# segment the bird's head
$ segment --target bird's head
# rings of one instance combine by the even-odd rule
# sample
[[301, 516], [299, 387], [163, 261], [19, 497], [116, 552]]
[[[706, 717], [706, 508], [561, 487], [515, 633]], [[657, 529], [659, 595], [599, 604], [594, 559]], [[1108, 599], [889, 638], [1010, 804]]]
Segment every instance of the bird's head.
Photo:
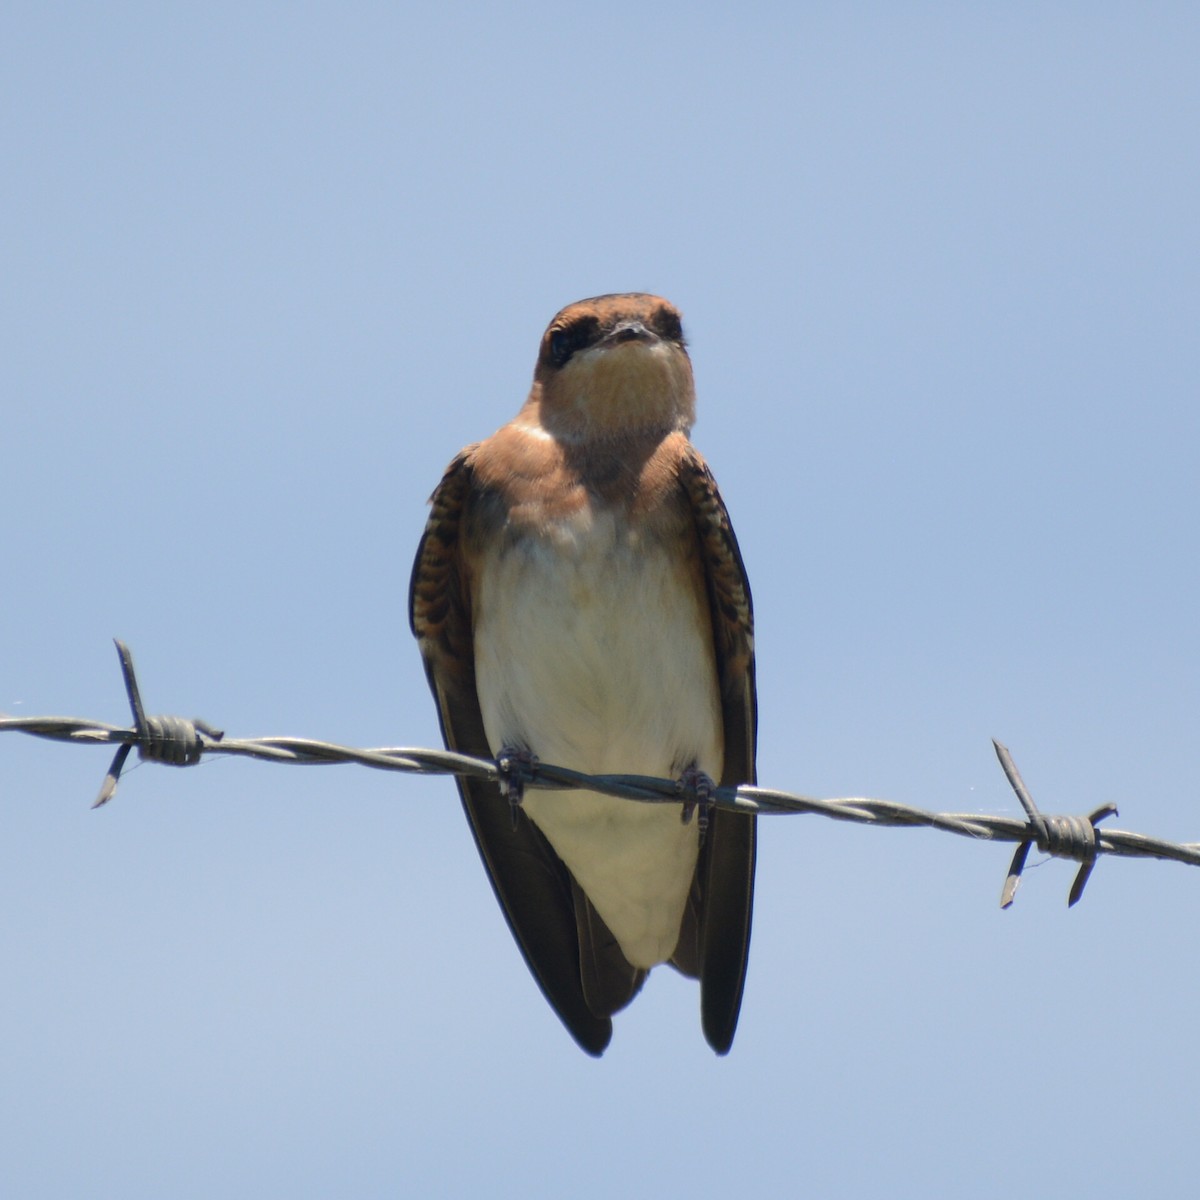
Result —
[[530, 399], [546, 432], [561, 440], [578, 441], [655, 432], [688, 431], [694, 419], [695, 398], [693, 377], [678, 310], [663, 298], [641, 292], [599, 296], [570, 304], [556, 315], [543, 335]]

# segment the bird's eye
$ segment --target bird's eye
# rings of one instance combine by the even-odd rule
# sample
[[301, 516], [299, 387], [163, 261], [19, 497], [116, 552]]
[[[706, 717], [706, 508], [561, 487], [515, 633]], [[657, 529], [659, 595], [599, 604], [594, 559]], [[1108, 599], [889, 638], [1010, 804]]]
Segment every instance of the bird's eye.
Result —
[[573, 340], [566, 329], [556, 328], [550, 333], [549, 348], [550, 359], [556, 367], [562, 367], [570, 358], [573, 351]]
[[668, 309], [660, 309], [657, 315], [657, 323], [660, 334], [667, 340], [683, 344], [684, 338], [680, 318], [675, 311]]

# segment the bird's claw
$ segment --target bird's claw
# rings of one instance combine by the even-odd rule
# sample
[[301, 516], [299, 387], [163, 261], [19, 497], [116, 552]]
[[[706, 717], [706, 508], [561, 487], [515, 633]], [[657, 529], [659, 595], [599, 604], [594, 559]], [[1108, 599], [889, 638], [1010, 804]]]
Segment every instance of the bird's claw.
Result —
[[700, 839], [702, 844], [708, 829], [710, 813], [715, 801], [716, 784], [710, 776], [694, 764], [684, 771], [678, 783], [679, 789], [683, 796], [681, 820], [685, 825], [690, 823], [693, 813], [697, 813], [697, 823]]
[[499, 785], [502, 795], [509, 801], [513, 831], [517, 829], [517, 814], [522, 802], [526, 785], [534, 778], [538, 761], [536, 755], [526, 748], [514, 746], [503, 746], [495, 759], [499, 777]]

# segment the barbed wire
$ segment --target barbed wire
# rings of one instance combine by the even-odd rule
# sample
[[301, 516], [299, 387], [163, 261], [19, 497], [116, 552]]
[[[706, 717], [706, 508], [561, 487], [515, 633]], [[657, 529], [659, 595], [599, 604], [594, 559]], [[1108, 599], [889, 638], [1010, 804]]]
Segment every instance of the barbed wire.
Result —
[[[759, 815], [808, 813], [861, 824], [892, 827], [925, 827], [975, 839], [1018, 844], [1001, 894], [1001, 908], [1011, 906], [1031, 845], [1049, 855], [1081, 863], [1067, 902], [1077, 903], [1099, 855], [1161, 859], [1200, 867], [1200, 843], [1178, 843], [1131, 832], [1099, 827], [1099, 822], [1118, 813], [1115, 805], [1106, 805], [1085, 816], [1050, 816], [1039, 812], [1006, 746], [992, 739], [999, 761], [1025, 812], [1027, 820], [981, 814], [937, 813], [899, 802], [857, 797], [822, 799], [752, 785], [718, 786], [705, 799], [721, 809]], [[134, 723], [132, 729], [75, 717], [0, 717], [0, 732], [12, 731], [74, 744], [119, 746], [92, 807], [100, 807], [112, 799], [129, 753], [136, 748], [141, 759], [176, 766], [196, 765], [204, 756], [229, 755], [297, 765], [353, 764], [409, 774], [466, 776], [506, 785], [512, 777], [508, 764], [443, 750], [401, 747], [357, 749], [315, 739], [291, 737], [232, 738], [200, 719], [146, 716], [129, 647], [117, 639], [116, 643]], [[591, 775], [536, 760], [523, 769], [526, 787], [589, 790], [642, 803], [691, 803], [698, 800], [681, 781], [636, 775]]]

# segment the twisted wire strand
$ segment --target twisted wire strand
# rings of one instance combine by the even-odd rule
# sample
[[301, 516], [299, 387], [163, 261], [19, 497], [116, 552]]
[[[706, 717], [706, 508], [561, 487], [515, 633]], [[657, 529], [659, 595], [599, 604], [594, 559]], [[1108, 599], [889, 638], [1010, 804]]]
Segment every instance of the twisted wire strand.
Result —
[[[859, 797], [819, 798], [759, 786], [716, 787], [711, 802], [726, 810], [765, 815], [806, 813], [854, 823], [890, 827], [925, 827], [984, 841], [1018, 843], [1002, 896], [1002, 908], [1011, 904], [1029, 848], [1035, 844], [1042, 852], [1082, 863], [1068, 903], [1076, 903], [1098, 856], [1143, 857], [1200, 866], [1200, 843], [1178, 843], [1133, 832], [1099, 827], [1097, 822], [1117, 812], [1110, 804], [1087, 816], [1045, 816], [1036, 809], [1007, 748], [996, 741], [995, 751], [1029, 819], [980, 814], [938, 813], [900, 802]], [[16, 732], [73, 744], [119, 746], [96, 802], [96, 807], [112, 799], [126, 756], [136, 747], [141, 758], [183, 767], [214, 755], [238, 756], [294, 765], [350, 764], [417, 775], [462, 775], [499, 783], [502, 776], [496, 762], [445, 750], [407, 747], [353, 748], [316, 739], [292, 737], [229, 738], [201, 720], [145, 716], [128, 647], [117, 642], [135, 723], [132, 729], [78, 717], [0, 717], [0, 732]], [[680, 803], [686, 798], [680, 781], [633, 775], [591, 775], [539, 761], [527, 786], [542, 788], [581, 788], [642, 803]]]
[[[819, 798], [769, 788], [743, 785], [717, 788], [713, 800], [720, 808], [764, 815], [808, 813], [861, 824], [895, 827], [928, 827], [976, 839], [1012, 843], [1032, 840], [1030, 824], [1017, 818], [971, 813], [937, 813], [900, 802], [861, 797]], [[213, 740], [200, 736], [200, 756], [224, 755], [297, 765], [353, 764], [414, 775], [463, 775], [498, 782], [501, 775], [494, 761], [443, 750], [405, 747], [353, 748], [316, 739], [283, 736]], [[594, 776], [540, 762], [530, 787], [583, 788], [639, 802], [678, 803], [681, 797], [677, 781], [633, 775]], [[137, 745], [138, 731], [84, 718], [50, 716], [0, 719], [0, 732], [11, 731], [78, 745]], [[1129, 857], [1150, 857], [1200, 866], [1200, 843], [1176, 843], [1125, 830], [1097, 829], [1097, 852]]]

